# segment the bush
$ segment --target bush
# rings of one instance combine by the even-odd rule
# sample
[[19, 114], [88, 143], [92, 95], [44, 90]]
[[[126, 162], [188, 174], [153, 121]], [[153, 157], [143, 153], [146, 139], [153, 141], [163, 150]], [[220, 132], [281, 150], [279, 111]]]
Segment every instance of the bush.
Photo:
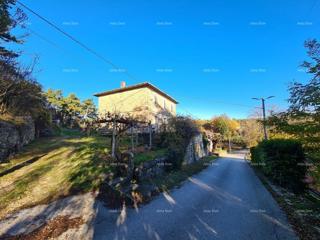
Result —
[[256, 165], [260, 166], [264, 165], [264, 152], [263, 152], [261, 147], [255, 146], [257, 147], [252, 147], [250, 148], [251, 160]]
[[192, 137], [199, 133], [199, 129], [195, 123], [191, 118], [179, 116], [178, 117], [174, 117], [169, 120], [168, 127], [168, 131], [162, 134], [161, 138], [162, 142], [162, 147], [166, 147], [168, 150], [168, 159], [170, 166], [168, 170], [177, 169], [181, 168], [185, 153], [188, 145]]
[[256, 163], [268, 177], [270, 177], [274, 182], [295, 192], [304, 192], [306, 185], [304, 181], [306, 173], [305, 156], [302, 147], [301, 143], [293, 140], [283, 139], [274, 139], [272, 140], [266, 140], [259, 143], [257, 147], [251, 148], [252, 162]]

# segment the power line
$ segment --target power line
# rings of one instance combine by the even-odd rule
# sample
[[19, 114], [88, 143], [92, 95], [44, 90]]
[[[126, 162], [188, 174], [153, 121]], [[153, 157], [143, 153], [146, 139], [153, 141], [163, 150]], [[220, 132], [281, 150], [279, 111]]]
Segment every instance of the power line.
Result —
[[[16, 2], [24, 8], [26, 9], [39, 18], [64, 35], [83, 48], [103, 61], [109, 65], [110, 65], [114, 68], [119, 69], [121, 68], [119, 67], [110, 60], [107, 59], [100, 54], [83, 43], [77, 39], [73, 36], [66, 32], [50, 21], [21, 2], [17, 0]], [[28, 28], [32, 33], [36, 35], [43, 40], [60, 49], [61, 50], [63, 50], [60, 46], [42, 36], [29, 28]], [[233, 105], [238, 106], [250, 108], [259, 108], [257, 107], [249, 106], [238, 104], [228, 103], [221, 101], [215, 101], [215, 102], [229, 105]], [[134, 77], [126, 71], [127, 72], [122, 72], [125, 74], [129, 77], [135, 80], [137, 79]], [[190, 115], [195, 117], [191, 112], [184, 108], [185, 111]], [[129, 98], [136, 94], [136, 93], [128, 97]], [[122, 102], [127, 99], [127, 98], [120, 101], [121, 102]], [[184, 107], [179, 106], [182, 108]]]
[[[17, 0], [16, 2], [24, 8], [48, 24], [59, 32], [61, 33], [76, 43], [89, 52], [94, 55], [101, 60], [116, 69], [120, 69], [120, 67], [119, 67], [110, 60], [107, 59], [100, 54], [83, 43], [75, 38], [75, 37], [66, 32], [50, 21], [21, 2]], [[134, 77], [126, 71], [122, 73], [126, 74], [129, 77], [135, 80], [137, 79]]]
[[269, 99], [274, 97], [275, 96], [270, 96], [266, 98], [260, 97], [261, 98], [256, 98], [256, 97], [251, 99], [260, 101], [261, 100], [262, 105], [263, 121], [264, 137], [265, 140], [269, 139], [268, 138], [267, 133], [266, 118], [265, 105], [265, 101]]
[[30, 32], [31, 33], [33, 34], [42, 40], [53, 46], [58, 49], [64, 52], [65, 52], [67, 51], [60, 46], [54, 42], [48, 39], [42, 35], [38, 33], [29, 27], [23, 26], [23, 28], [27, 28]]
[[251, 108], [259, 108], [259, 109], [262, 107], [252, 106], [242, 104], [232, 103], [226, 102], [219, 100], [213, 100], [212, 102], [224, 104], [228, 105], [232, 105], [242, 107], [249, 108], [253, 109]]
[[318, 2], [318, 0], [314, 0], [313, 4], [312, 4], [308, 13], [308, 15], [309, 17], [312, 13]]

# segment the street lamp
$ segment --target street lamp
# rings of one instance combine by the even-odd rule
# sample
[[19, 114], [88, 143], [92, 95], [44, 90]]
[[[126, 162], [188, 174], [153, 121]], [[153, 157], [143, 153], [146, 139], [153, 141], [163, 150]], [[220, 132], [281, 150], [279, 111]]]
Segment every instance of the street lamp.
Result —
[[264, 139], [266, 140], [268, 139], [266, 127], [266, 119], [265, 104], [265, 100], [275, 97], [276, 96], [270, 96], [266, 98], [253, 98], [251, 99], [256, 100], [260, 101], [260, 99], [262, 103], [263, 117], [263, 123], [264, 135]]

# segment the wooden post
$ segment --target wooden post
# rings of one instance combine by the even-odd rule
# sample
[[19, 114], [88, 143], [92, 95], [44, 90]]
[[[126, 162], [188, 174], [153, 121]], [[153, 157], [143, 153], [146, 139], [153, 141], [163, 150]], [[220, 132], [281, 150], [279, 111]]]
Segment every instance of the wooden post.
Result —
[[131, 122], [131, 150], [134, 151], [134, 140], [133, 129], [133, 125]]
[[116, 154], [115, 156], [116, 141], [116, 117], [115, 115], [113, 121], [113, 125], [112, 140], [112, 157], [115, 158]]
[[137, 127], [136, 130], [135, 141], [135, 143], [136, 141], [135, 146], [138, 146], [138, 139], [139, 135], [138, 137], [139, 131]]
[[152, 126], [150, 121], [149, 123], [149, 147], [150, 151], [152, 147]]

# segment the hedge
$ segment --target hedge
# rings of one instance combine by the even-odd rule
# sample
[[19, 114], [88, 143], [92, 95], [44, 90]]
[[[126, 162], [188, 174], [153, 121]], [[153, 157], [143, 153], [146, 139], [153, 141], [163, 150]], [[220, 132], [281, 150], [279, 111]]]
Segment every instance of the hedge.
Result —
[[265, 140], [261, 142], [255, 147], [251, 148], [251, 158], [252, 162], [256, 164], [262, 170], [264, 174], [277, 184], [281, 186], [289, 189], [295, 192], [302, 192], [305, 190], [306, 186], [305, 182], [304, 182], [307, 170], [305, 162], [305, 155], [301, 143], [297, 141], [285, 139], [273, 139], [271, 140]]

